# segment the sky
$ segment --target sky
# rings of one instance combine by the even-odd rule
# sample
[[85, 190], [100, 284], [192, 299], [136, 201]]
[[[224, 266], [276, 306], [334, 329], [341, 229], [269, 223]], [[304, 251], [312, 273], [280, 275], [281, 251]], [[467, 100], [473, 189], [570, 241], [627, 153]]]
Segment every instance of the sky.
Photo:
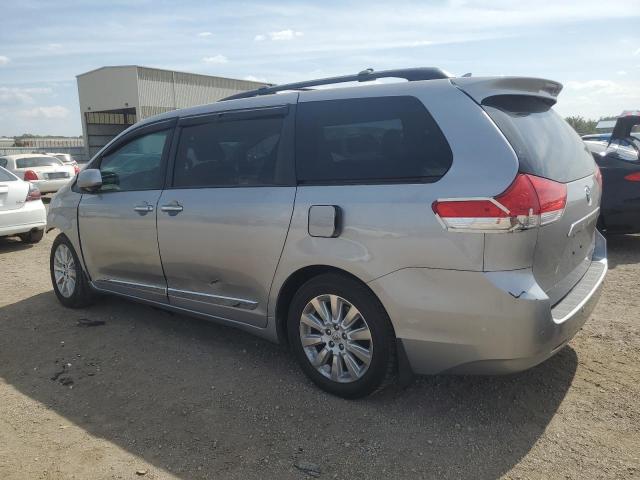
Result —
[[640, 0], [574, 1], [552, 0], [465, 0], [413, 1], [287, 0], [271, 1], [109, 0], [1, 0], [0, 11], [0, 137], [24, 134], [81, 135], [81, 125], [75, 75], [106, 65], [133, 64], [207, 74], [280, 83], [352, 73], [371, 67], [377, 70], [436, 65], [454, 74], [535, 76], [560, 81], [564, 86], [555, 109], [563, 115], [579, 115], [589, 118], [620, 114], [624, 109], [640, 109]]

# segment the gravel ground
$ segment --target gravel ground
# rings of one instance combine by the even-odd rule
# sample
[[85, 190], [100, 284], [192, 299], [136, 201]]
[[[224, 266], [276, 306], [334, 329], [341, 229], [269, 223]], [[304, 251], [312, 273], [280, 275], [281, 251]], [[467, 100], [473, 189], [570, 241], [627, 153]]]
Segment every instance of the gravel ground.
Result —
[[525, 478], [640, 478], [640, 235], [610, 238], [610, 270], [599, 305], [585, 327], [567, 347], [542, 365], [521, 374], [499, 377], [464, 377], [442, 376], [421, 378], [406, 389], [395, 387], [369, 399], [348, 402], [325, 394], [308, 383], [284, 349], [234, 330], [107, 296], [91, 309], [72, 311], [60, 306], [51, 290], [48, 268], [49, 248], [56, 233], [49, 233], [39, 245], [27, 246], [14, 239], [0, 241], [0, 479], [123, 479], [146, 478], [301, 479], [318, 475], [322, 478], [455, 478], [462, 479]]

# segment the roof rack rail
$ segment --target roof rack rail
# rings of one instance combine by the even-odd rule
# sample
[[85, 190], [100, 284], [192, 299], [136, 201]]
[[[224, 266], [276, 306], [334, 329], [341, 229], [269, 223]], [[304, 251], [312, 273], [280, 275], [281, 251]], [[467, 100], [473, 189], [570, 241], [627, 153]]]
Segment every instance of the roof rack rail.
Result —
[[353, 75], [340, 76], [292, 83], [272, 86], [266, 86], [240, 93], [218, 100], [222, 101], [266, 95], [288, 90], [302, 90], [312, 87], [324, 85], [351, 82], [366, 82], [381, 78], [402, 78], [408, 81], [415, 81], [452, 78], [451, 76], [440, 68], [432, 67], [421, 67], [417, 68], [397, 69], [381, 71], [375, 71], [370, 68]]

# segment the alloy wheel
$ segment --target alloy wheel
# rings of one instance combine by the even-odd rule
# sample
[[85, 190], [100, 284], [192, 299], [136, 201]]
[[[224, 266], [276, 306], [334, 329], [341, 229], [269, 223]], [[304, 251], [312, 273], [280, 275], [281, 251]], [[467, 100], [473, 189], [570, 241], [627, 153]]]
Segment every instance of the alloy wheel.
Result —
[[57, 248], [54, 255], [53, 268], [54, 266], [54, 277], [59, 293], [66, 298], [70, 298], [74, 294], [76, 283], [76, 272], [75, 263], [72, 252], [67, 245], [61, 243]]
[[367, 371], [371, 362], [373, 353], [373, 344], [371, 332], [365, 319], [357, 308], [347, 300], [339, 296], [331, 294], [317, 296], [308, 302], [301, 314], [299, 332], [301, 342], [306, 355], [311, 364], [324, 376], [336, 382], [343, 383], [349, 383], [359, 380]]

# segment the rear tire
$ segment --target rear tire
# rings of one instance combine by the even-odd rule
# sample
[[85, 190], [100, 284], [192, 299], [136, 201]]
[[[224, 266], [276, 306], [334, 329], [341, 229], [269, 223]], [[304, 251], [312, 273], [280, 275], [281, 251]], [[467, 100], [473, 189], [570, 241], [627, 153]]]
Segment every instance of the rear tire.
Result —
[[367, 287], [356, 280], [339, 274], [327, 273], [313, 278], [301, 286], [294, 296], [289, 311], [287, 330], [292, 351], [304, 373], [317, 385], [325, 391], [344, 398], [359, 398], [380, 390], [392, 382], [396, 371], [395, 335], [388, 316], [380, 301]]
[[20, 234], [19, 237], [23, 242], [32, 244], [39, 243], [43, 239], [44, 233], [44, 229], [39, 229], [37, 230], [32, 230], [26, 233]]
[[50, 270], [53, 289], [59, 301], [65, 306], [71, 308], [81, 308], [91, 305], [95, 300], [95, 295], [82, 268], [78, 257], [69, 239], [63, 234], [59, 234], [54, 241], [51, 249], [50, 260]]

